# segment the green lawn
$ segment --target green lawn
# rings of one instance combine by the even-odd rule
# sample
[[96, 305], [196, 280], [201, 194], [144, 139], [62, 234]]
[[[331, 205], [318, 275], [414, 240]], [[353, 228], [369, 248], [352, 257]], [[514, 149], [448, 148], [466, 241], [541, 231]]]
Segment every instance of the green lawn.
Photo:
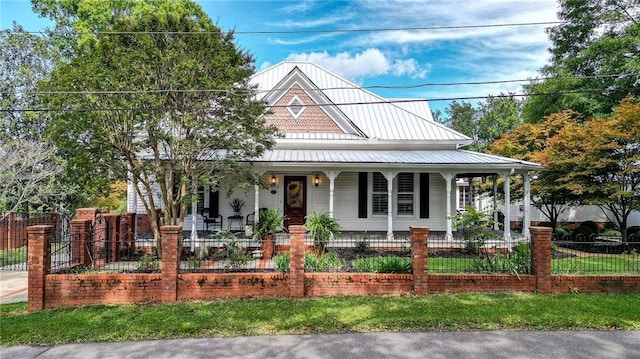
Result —
[[291, 299], [251, 299], [181, 303], [166, 305], [91, 306], [26, 313], [26, 303], [0, 305], [0, 345], [26, 344], [54, 344], [74, 342], [115, 341], [170, 338], [250, 335], [399, 331], [516, 330], [533, 329], [537, 330], [572, 329], [613, 329], [640, 330], [640, 295], [548, 295], [509, 293], [505, 294], [473, 294], [390, 297], [337, 297], [295, 300]]
[[0, 267], [3, 266], [12, 265], [18, 263], [27, 262], [27, 246], [21, 246], [23, 247], [12, 249], [0, 250]]
[[[562, 259], [552, 259], [552, 274], [579, 274], [588, 275], [592, 274], [599, 275], [611, 274], [626, 275], [640, 275], [640, 257], [631, 255], [609, 255], [593, 254], [593, 255], [582, 257], [574, 257]], [[429, 257], [429, 273], [470, 273], [474, 271], [473, 259], [465, 258], [445, 258]]]

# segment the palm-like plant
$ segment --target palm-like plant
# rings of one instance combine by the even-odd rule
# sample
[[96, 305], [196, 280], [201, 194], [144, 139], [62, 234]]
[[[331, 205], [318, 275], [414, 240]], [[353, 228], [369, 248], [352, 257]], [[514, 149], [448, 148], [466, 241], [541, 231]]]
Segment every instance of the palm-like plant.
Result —
[[318, 213], [314, 212], [311, 214], [306, 216], [306, 226], [309, 231], [314, 243], [314, 245], [320, 253], [324, 253], [329, 240], [341, 235], [341, 227], [338, 221], [326, 212]]
[[254, 239], [259, 240], [263, 238], [266, 234], [274, 232], [283, 226], [284, 221], [284, 217], [279, 210], [275, 209], [268, 209], [259, 211], [258, 220], [254, 223], [253, 227]]

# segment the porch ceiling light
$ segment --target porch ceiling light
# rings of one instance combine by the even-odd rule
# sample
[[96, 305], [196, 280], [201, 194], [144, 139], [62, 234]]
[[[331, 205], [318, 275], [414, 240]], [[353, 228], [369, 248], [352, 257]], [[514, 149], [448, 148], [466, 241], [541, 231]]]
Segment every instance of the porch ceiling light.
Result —
[[317, 187], [319, 186], [319, 176], [317, 175], [315, 175], [314, 180], [314, 186]]
[[271, 181], [271, 185], [272, 187], [276, 185], [276, 178], [275, 174], [272, 174]]

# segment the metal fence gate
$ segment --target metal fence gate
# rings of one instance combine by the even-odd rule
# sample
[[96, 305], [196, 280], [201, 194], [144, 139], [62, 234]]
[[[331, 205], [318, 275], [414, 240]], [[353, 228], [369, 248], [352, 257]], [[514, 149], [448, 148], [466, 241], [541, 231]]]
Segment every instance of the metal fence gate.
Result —
[[52, 268], [59, 268], [65, 261], [69, 262], [71, 236], [70, 225], [70, 216], [64, 213], [30, 214], [18, 214], [11, 212], [0, 213], [0, 270], [8, 270], [21, 271], [28, 270], [28, 248], [27, 227], [37, 225], [52, 225], [54, 228], [54, 234], [51, 242], [52, 264]]

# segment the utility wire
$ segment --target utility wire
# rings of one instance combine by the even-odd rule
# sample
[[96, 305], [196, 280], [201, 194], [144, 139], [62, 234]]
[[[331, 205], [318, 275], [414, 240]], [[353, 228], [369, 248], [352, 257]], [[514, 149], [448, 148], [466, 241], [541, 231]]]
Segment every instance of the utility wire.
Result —
[[[45, 95], [70, 94], [87, 95], [116, 94], [142, 94], [165, 93], [247, 93], [250, 91], [237, 89], [232, 90], [220, 89], [164, 89], [160, 90], [96, 90], [88, 91], [84, 90], [72, 91], [26, 91], [0, 92], [0, 94], [22, 94]], [[539, 78], [485, 81], [457, 82], [429, 83], [423, 83], [412, 85], [374, 85], [358, 87], [347, 87], [307, 88], [300, 88], [304, 91], [352, 90], [359, 89], [409, 89], [425, 87], [448, 86], [457, 86], [497, 84], [521, 82], [528, 82], [558, 79], [560, 77], [542, 77]], [[582, 76], [568, 77], [562, 77], [562, 79], [580, 80], [587, 79], [592, 79], [611, 78], [638, 75], [630, 73], [617, 73], [619, 74]], [[288, 90], [288, 88], [275, 88], [268, 90], [264, 90], [254, 91], [258, 94], [274, 91]]]
[[[233, 31], [234, 34], [251, 35], [271, 35], [294, 34], [342, 33], [386, 32], [397, 31], [439, 30], [468, 29], [506, 27], [529, 26], [555, 25], [565, 23], [562, 21], [549, 21], [547, 22], [535, 22], [513, 23], [491, 24], [481, 24], [461, 25], [441, 26], [407, 27], [374, 28], [354, 29], [329, 29], [307, 30], [272, 30], [250, 31]], [[148, 31], [139, 31], [134, 32], [126, 31], [94, 31], [92, 32], [80, 32], [76, 34], [87, 34], [124, 35], [147, 34], [195, 35], [208, 34], [219, 34], [220, 31], [182, 32]], [[23, 31], [17, 32], [9, 30], [10, 33], [41, 34], [65, 35], [69, 32], [57, 31]]]
[[[413, 99], [400, 99], [384, 101], [351, 102], [339, 103], [315, 104], [305, 104], [300, 106], [307, 108], [316, 107], [341, 106], [366, 105], [391, 104], [404, 103], [427, 102], [453, 101], [462, 100], [472, 100], [494, 98], [503, 98], [520, 97], [557, 95], [581, 93], [596, 93], [602, 91], [595, 89], [593, 90], [572, 90], [552, 92], [548, 92], [524, 94], [516, 94], [481, 96], [471, 96], [457, 97], [437, 98], [425, 99], [427, 98]], [[35, 108], [13, 109], [0, 109], [0, 112], [84, 112], [107, 111], [210, 111], [212, 107], [157, 107], [143, 108], [145, 107], [129, 108], [106, 107], [102, 108], [75, 108], [53, 109], [39, 109]], [[265, 107], [269, 108], [286, 108], [291, 107], [288, 105], [274, 105]], [[622, 91], [637, 90], [637, 88], [620, 88], [615, 91]]]

